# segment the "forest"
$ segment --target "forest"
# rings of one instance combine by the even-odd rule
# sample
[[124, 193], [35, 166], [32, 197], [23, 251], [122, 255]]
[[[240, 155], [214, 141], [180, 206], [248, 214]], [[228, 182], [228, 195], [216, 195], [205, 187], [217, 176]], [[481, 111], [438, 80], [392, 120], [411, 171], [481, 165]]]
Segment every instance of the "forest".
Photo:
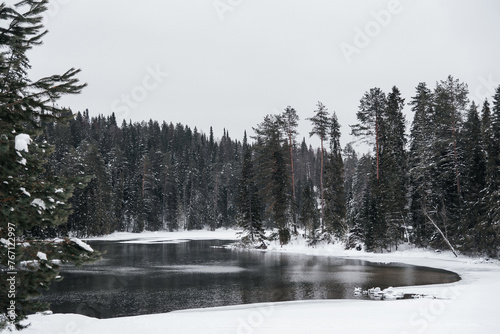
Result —
[[271, 237], [285, 245], [295, 233], [304, 233], [312, 246], [318, 241], [344, 242], [347, 248], [361, 247], [378, 252], [394, 250], [401, 244], [408, 242], [420, 247], [447, 248], [446, 239], [460, 252], [498, 256], [500, 223], [500, 86], [490, 104], [487, 99], [481, 106], [469, 101], [467, 85], [450, 76], [430, 89], [426, 83], [419, 83], [410, 102], [413, 118], [409, 131], [403, 111], [406, 102], [396, 86], [388, 93], [373, 87], [361, 97], [357, 114], [358, 124], [349, 125], [351, 133], [374, 148], [372, 153], [359, 155], [350, 143], [342, 149], [340, 125], [335, 114], [319, 101], [310, 118], [311, 131], [307, 136], [317, 136], [322, 144], [318, 149], [308, 145], [304, 136], [298, 141], [298, 113], [289, 105], [281, 114], [269, 115], [253, 128], [254, 135], [234, 139], [226, 128], [221, 137], [215, 137], [211, 127], [208, 135], [187, 125], [153, 121], [135, 123], [123, 121], [119, 126], [114, 115], [90, 117], [88, 111], [73, 113], [66, 109], [65, 121], [48, 122], [39, 140], [55, 145], [55, 150], [46, 165], [48, 173], [67, 177], [79, 175], [85, 184], [71, 198], [72, 212], [66, 225], [33, 232], [42, 235], [68, 233], [81, 237], [104, 235], [117, 231], [145, 231], [240, 227], [244, 229], [245, 240], [258, 244], [266, 238], [264, 230], [273, 230]]

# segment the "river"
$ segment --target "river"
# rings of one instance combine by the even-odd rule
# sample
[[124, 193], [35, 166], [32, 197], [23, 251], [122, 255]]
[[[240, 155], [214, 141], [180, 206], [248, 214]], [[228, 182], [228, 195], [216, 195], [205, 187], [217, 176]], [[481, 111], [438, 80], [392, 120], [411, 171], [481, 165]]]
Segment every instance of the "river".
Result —
[[89, 242], [93, 248], [105, 253], [101, 261], [77, 267], [64, 265], [61, 275], [65, 278], [60, 282], [56, 282], [40, 299], [51, 304], [51, 310], [57, 313], [77, 313], [99, 318], [104, 318], [168, 312], [176, 310], [264, 302], [316, 299], [335, 299], [368, 298], [363, 296], [354, 296], [354, 287], [366, 289], [374, 287], [404, 286], [455, 282], [461, 278], [457, 274], [443, 270], [392, 263], [387, 264], [340, 258], [253, 251], [240, 251], [220, 247], [233, 242], [216, 240], [174, 242], [141, 244], [103, 241]]

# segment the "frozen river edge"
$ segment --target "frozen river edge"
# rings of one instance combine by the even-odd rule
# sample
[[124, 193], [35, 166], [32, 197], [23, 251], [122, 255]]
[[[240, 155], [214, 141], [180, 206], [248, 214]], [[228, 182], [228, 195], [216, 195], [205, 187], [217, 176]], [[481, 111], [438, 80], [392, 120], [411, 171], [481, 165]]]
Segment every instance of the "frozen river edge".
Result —
[[[109, 319], [98, 319], [72, 314], [32, 315], [28, 320], [32, 325], [21, 333], [40, 334], [85, 334], [118, 333], [122, 334], [149, 333], [212, 333], [223, 334], [250, 333], [263, 334], [272, 333], [303, 334], [340, 332], [345, 333], [500, 333], [500, 321], [497, 306], [500, 300], [500, 266], [498, 261], [490, 261], [462, 256], [458, 258], [447, 252], [438, 253], [419, 249], [411, 249], [383, 254], [344, 250], [340, 245], [321, 245], [315, 248], [307, 247], [302, 240], [297, 240], [282, 248], [272, 244], [267, 251], [285, 252], [319, 256], [332, 256], [378, 262], [395, 262], [444, 269], [458, 273], [462, 279], [456, 283], [394, 288], [399, 292], [431, 295], [437, 298], [429, 299], [386, 301], [340, 300], [321, 300], [255, 304], [179, 311], [169, 313]], [[92, 240], [125, 240], [136, 239], [141, 243], [180, 240], [198, 240], [205, 239], [236, 240], [236, 230], [219, 230], [214, 232], [207, 231], [124, 233], [117, 233]]]

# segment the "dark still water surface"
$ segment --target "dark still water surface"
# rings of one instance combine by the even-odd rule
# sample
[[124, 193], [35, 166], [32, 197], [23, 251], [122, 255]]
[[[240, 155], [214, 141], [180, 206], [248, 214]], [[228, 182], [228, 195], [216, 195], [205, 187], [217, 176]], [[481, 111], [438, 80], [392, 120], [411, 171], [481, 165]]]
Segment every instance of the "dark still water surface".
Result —
[[101, 261], [78, 267], [64, 267], [62, 271], [63, 281], [53, 284], [50, 290], [44, 293], [41, 300], [51, 303], [51, 310], [58, 313], [77, 313], [99, 318], [106, 318], [166, 312], [185, 309], [263, 302], [315, 299], [343, 299], [356, 298], [353, 293], [355, 286], [362, 288], [417, 285], [455, 282], [460, 279], [457, 274], [442, 270], [398, 264], [380, 264], [357, 260], [266, 252], [240, 251], [212, 247], [232, 243], [221, 241], [190, 241], [178, 243], [163, 243], [141, 244], [110, 242], [89, 242], [93, 248], [106, 253]]

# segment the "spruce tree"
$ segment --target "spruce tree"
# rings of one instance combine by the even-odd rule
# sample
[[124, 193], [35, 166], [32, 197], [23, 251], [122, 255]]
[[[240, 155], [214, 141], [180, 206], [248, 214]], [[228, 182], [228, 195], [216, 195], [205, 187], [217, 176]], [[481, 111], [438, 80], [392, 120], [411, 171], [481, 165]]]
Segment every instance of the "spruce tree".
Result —
[[241, 174], [238, 191], [238, 219], [240, 227], [242, 227], [245, 235], [242, 237], [247, 239], [253, 243], [260, 242], [265, 239], [264, 232], [262, 225], [261, 216], [262, 207], [255, 178], [255, 173], [253, 165], [251, 148], [247, 141], [247, 136], [245, 131], [243, 142], [243, 158]]
[[493, 100], [493, 105], [491, 111], [490, 137], [491, 142], [488, 154], [487, 171], [487, 186], [486, 190], [487, 202], [487, 220], [483, 229], [484, 236], [483, 247], [488, 250], [490, 255], [497, 256], [500, 251], [500, 243], [497, 238], [500, 234], [500, 85], [496, 90]]
[[71, 261], [79, 263], [96, 257], [96, 253], [79, 240], [67, 238], [47, 240], [45, 231], [65, 223], [71, 211], [69, 200], [76, 185], [83, 180], [76, 177], [61, 177], [49, 172], [45, 164], [53, 151], [53, 147], [39, 137], [43, 131], [43, 125], [53, 120], [61, 120], [65, 111], [56, 104], [61, 95], [78, 94], [84, 86], [78, 83], [76, 76], [80, 70], [71, 69], [61, 75], [56, 75], [33, 81], [26, 75], [30, 67], [27, 52], [34, 46], [39, 45], [46, 32], [42, 31], [42, 15], [47, 9], [47, 0], [35, 1], [25, 0], [12, 6], [0, 5], [0, 102], [0, 200], [2, 204], [0, 212], [0, 238], [5, 241], [0, 249], [2, 261], [0, 268], [2, 275], [0, 290], [4, 292], [12, 290], [12, 294], [2, 293], [0, 300], [0, 329], [10, 323], [19, 329], [23, 327], [20, 323], [28, 314], [46, 309], [47, 305], [41, 305], [30, 298], [38, 293], [40, 288], [48, 288], [58, 275], [59, 267], [54, 260]]
[[406, 144], [405, 125], [405, 119], [402, 112], [404, 105], [404, 101], [397, 87], [393, 87], [392, 91], [387, 96], [387, 103], [385, 112], [382, 118], [380, 129], [380, 164], [381, 168], [379, 180], [380, 186], [380, 218], [385, 220], [387, 228], [386, 238], [389, 245], [394, 245], [396, 248], [401, 239], [403, 225], [406, 214], [407, 194], [407, 160], [405, 148]]
[[314, 245], [318, 240], [316, 230], [320, 228], [319, 221], [319, 215], [316, 202], [316, 198], [314, 192], [314, 188], [313, 183], [311, 179], [307, 179], [306, 184], [302, 187], [302, 191], [301, 195], [302, 201], [299, 211], [299, 216], [305, 230], [305, 235], [308, 240], [310, 245]]
[[416, 94], [410, 103], [414, 116], [410, 134], [409, 167], [410, 174], [409, 187], [410, 194], [409, 215], [409, 220], [413, 229], [413, 235], [414, 239], [411, 241], [420, 246], [426, 246], [434, 232], [434, 228], [427, 221], [424, 211], [433, 205], [434, 181], [435, 174], [434, 157], [433, 153], [435, 137], [435, 133], [433, 99], [433, 93], [425, 83], [420, 83], [416, 89]]
[[[463, 150], [459, 147], [458, 138], [463, 122], [463, 118], [468, 102], [468, 90], [466, 85], [450, 76], [446, 80], [437, 83], [434, 93], [434, 128], [435, 134], [432, 148], [433, 152], [433, 166], [435, 166], [432, 177], [434, 186], [432, 205], [427, 208], [433, 221], [438, 223], [446, 238], [452, 241], [459, 236], [459, 216], [462, 198], [461, 189], [461, 172], [463, 168]], [[439, 247], [444, 245], [440, 235], [436, 233], [433, 242], [434, 246]]]
[[255, 146], [257, 177], [259, 181], [259, 187], [261, 195], [265, 204], [265, 212], [273, 214], [268, 216], [272, 222], [278, 229], [278, 236], [281, 244], [287, 244], [290, 238], [290, 230], [288, 220], [290, 213], [290, 180], [287, 168], [283, 143], [284, 139], [281, 135], [280, 119], [274, 115], [267, 115], [264, 120], [254, 130], [256, 134], [256, 142]]
[[483, 197], [483, 191], [486, 186], [486, 164], [485, 151], [479, 115], [476, 104], [473, 102], [470, 107], [464, 125], [463, 130], [460, 134], [460, 145], [463, 150], [463, 156], [464, 166], [462, 176], [462, 183], [463, 203], [458, 241], [463, 251], [468, 252], [476, 252], [480, 250], [483, 245], [481, 240], [482, 232], [481, 224], [486, 218], [484, 214], [486, 208]]

